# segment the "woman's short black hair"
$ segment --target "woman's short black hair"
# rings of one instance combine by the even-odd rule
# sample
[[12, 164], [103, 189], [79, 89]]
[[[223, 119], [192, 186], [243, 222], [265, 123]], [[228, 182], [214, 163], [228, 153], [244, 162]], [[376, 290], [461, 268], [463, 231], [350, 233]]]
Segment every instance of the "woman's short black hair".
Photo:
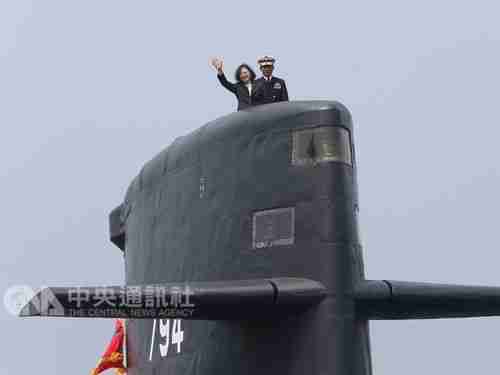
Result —
[[244, 63], [240, 65], [239, 65], [235, 72], [235, 79], [237, 82], [241, 82], [240, 76], [241, 72], [242, 69], [245, 68], [249, 71], [250, 75], [250, 79], [251, 81], [255, 80], [256, 76], [255, 73], [249, 65], [245, 63]]

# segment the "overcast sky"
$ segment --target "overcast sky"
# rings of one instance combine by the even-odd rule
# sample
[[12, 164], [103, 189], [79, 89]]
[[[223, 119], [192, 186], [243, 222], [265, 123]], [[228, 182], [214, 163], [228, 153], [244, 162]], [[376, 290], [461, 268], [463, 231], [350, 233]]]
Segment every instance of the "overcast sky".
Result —
[[[500, 8], [497, 1], [252, 1], [52, 1], [0, 0], [0, 155], [1, 229], [0, 292], [15, 284], [65, 286], [123, 283], [123, 261], [120, 251], [108, 241], [107, 214], [122, 201], [127, 185], [144, 163], [176, 138], [236, 108], [235, 98], [219, 86], [207, 60], [212, 55], [223, 56], [228, 73], [243, 61], [254, 65], [258, 56], [269, 53], [277, 58], [276, 75], [286, 79], [291, 99], [332, 99], [342, 101], [353, 113], [359, 170], [362, 235], [368, 278], [500, 285], [498, 231], [500, 176], [499, 122]], [[371, 323], [374, 375], [490, 373], [498, 369], [499, 318], [465, 320], [379, 322]], [[0, 374], [87, 374], [95, 364], [113, 332], [112, 320], [18, 319], [0, 309]]]

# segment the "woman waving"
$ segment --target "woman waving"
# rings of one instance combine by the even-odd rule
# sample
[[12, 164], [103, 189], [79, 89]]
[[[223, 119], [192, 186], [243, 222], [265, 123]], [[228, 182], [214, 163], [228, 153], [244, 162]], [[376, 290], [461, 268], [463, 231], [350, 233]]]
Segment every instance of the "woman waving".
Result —
[[235, 70], [235, 79], [237, 83], [228, 82], [223, 70], [223, 60], [214, 57], [211, 61], [212, 66], [216, 69], [218, 79], [222, 86], [233, 93], [236, 97], [238, 101], [238, 105], [237, 110], [242, 110], [258, 104], [256, 99], [259, 94], [255, 82], [256, 75], [251, 68], [246, 64], [242, 64]]

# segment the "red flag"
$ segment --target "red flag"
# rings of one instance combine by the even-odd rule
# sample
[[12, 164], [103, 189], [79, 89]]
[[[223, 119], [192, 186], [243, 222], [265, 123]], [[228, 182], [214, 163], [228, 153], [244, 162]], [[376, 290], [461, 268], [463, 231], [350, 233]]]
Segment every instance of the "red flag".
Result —
[[125, 337], [125, 327], [123, 319], [118, 319], [115, 324], [115, 332], [112, 339], [105, 352], [102, 356], [97, 366], [91, 373], [91, 375], [96, 375], [108, 369], [112, 368], [116, 368], [116, 373], [121, 375], [126, 373], [124, 362], [124, 358], [123, 349]]

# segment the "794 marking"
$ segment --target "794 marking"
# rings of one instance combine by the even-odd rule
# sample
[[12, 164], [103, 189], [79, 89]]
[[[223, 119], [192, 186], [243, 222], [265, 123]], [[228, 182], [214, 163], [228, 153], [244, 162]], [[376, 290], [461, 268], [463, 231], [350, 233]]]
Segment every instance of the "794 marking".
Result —
[[156, 332], [156, 326], [159, 326], [160, 339], [159, 340], [158, 347], [162, 358], [168, 355], [169, 348], [171, 344], [176, 346], [176, 352], [181, 354], [181, 345], [184, 340], [184, 331], [182, 331], [181, 322], [183, 321], [180, 319], [155, 319], [153, 320], [151, 341], [149, 355], [149, 361], [152, 361], [155, 348]]

